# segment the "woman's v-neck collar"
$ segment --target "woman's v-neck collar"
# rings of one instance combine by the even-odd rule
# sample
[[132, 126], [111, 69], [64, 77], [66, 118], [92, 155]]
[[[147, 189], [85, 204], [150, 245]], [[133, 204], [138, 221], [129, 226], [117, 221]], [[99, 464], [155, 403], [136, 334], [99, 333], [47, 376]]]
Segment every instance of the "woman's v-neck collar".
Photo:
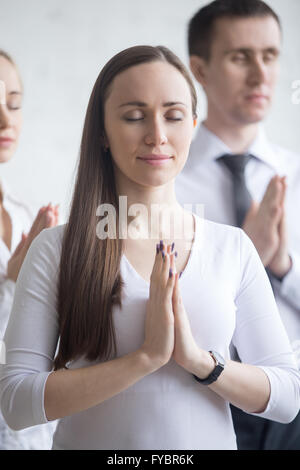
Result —
[[[188, 276], [189, 272], [192, 268], [193, 261], [195, 256], [196, 248], [198, 245], [198, 241], [200, 234], [200, 220], [197, 215], [193, 213], [194, 223], [194, 237], [188, 260], [184, 269], [181, 276], [181, 281]], [[136, 279], [149, 289], [150, 285], [150, 282], [145, 280], [136, 270], [132, 265], [124, 253], [123, 252], [122, 259], [127, 266], [127, 267], [131, 272]]]

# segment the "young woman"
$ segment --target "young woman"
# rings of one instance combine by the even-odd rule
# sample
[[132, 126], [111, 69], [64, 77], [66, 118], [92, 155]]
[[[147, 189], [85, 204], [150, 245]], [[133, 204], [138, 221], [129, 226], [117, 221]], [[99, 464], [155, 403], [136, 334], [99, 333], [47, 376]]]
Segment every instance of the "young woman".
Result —
[[[106, 64], [95, 83], [86, 115], [77, 179], [68, 224], [41, 232], [31, 245], [18, 280], [14, 306], [5, 337], [8, 352], [0, 383], [2, 412], [11, 427], [17, 429], [59, 419], [52, 449], [236, 449], [236, 442], [228, 402], [249, 412], [282, 422], [292, 420], [299, 408], [300, 378], [286, 334], [280, 319], [265, 271], [251, 242], [242, 230], [205, 221], [195, 214], [186, 211], [176, 202], [173, 180], [183, 167], [187, 158], [196, 117], [196, 94], [188, 73], [177, 57], [165, 47], [135, 46], [119, 53]], [[160, 212], [155, 220], [152, 214], [163, 206], [173, 211], [170, 226]], [[230, 360], [229, 346], [233, 342], [243, 363]], [[106, 230], [98, 216], [113, 213]], [[124, 199], [128, 208], [124, 221]]]
[[[29, 207], [9, 190], [8, 185], [2, 180], [0, 184], [0, 340], [2, 341], [12, 306], [15, 289], [15, 284], [22, 264], [32, 240], [45, 228], [56, 225], [58, 217], [58, 208], [50, 205], [41, 208], [35, 220]], [[22, 125], [22, 96], [23, 92], [21, 80], [15, 64], [9, 55], [0, 49], [0, 164], [7, 162], [11, 159], [17, 148]], [[21, 432], [14, 432], [8, 428], [2, 417], [0, 417], [0, 449], [48, 449], [52, 441], [53, 426], [29, 429]]]

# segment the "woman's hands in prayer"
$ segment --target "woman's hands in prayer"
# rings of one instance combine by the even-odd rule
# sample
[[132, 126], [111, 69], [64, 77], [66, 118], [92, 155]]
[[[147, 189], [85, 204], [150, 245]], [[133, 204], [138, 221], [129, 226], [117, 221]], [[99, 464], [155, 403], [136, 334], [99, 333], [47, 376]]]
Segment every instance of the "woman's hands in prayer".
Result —
[[157, 247], [155, 260], [150, 280], [150, 288], [149, 299], [147, 304], [147, 308], [145, 330], [145, 340], [142, 349], [148, 357], [156, 363], [158, 367], [162, 366], [170, 360], [174, 349], [174, 316], [172, 306], [172, 296], [174, 284], [174, 276], [170, 276], [170, 269], [173, 255], [168, 254], [163, 243]]
[[205, 378], [211, 373], [215, 366], [214, 361], [208, 352], [200, 348], [195, 341], [192, 333], [190, 324], [182, 299], [179, 286], [179, 275], [176, 271], [175, 261], [174, 244], [166, 246], [162, 242], [157, 247], [157, 252], [150, 281], [150, 294], [147, 308], [145, 334], [145, 340], [143, 348], [150, 358], [156, 359], [161, 366], [167, 363], [172, 357], [178, 364], [189, 372], [194, 374], [201, 378]]
[[50, 202], [47, 207], [46, 205], [40, 209], [36, 217], [28, 234], [23, 234], [20, 242], [17, 246], [8, 263], [7, 268], [7, 278], [12, 280], [16, 282], [21, 267], [31, 243], [36, 236], [44, 229], [56, 226], [58, 223], [58, 219], [59, 215], [58, 210], [58, 205], [53, 207]]

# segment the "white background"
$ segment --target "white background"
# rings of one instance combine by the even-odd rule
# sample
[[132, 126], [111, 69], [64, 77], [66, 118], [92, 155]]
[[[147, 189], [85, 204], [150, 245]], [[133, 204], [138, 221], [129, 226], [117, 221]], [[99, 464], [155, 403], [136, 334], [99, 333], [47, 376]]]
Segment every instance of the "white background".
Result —
[[[102, 67], [111, 56], [123, 49], [138, 44], [164, 45], [170, 48], [188, 65], [186, 38], [188, 21], [195, 12], [208, 1], [200, 0], [0, 0], [0, 47], [12, 55], [20, 69], [25, 89], [24, 106], [24, 125], [18, 150], [11, 161], [0, 166], [0, 178], [6, 181], [15, 193], [35, 209], [49, 202], [60, 203], [61, 223], [65, 221], [71, 197], [84, 117], [89, 97], [94, 83]], [[281, 18], [284, 33], [281, 63], [281, 74], [272, 111], [266, 122], [266, 130], [272, 141], [298, 152], [300, 157], [300, 106], [292, 103], [293, 90], [292, 83], [300, 78], [300, 35], [299, 30], [300, 0], [267, 0], [269, 4]], [[198, 114], [201, 120], [205, 115], [205, 100], [199, 86]]]

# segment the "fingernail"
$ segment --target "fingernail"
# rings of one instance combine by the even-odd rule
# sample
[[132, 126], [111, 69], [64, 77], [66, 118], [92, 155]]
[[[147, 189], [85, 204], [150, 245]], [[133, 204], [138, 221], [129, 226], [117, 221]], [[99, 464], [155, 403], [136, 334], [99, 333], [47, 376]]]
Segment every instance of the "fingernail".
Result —
[[182, 270], [179, 275], [179, 279], [180, 278], [183, 272]]
[[175, 244], [173, 241], [171, 248], [171, 252], [173, 252]]
[[159, 244], [156, 244], [156, 254], [160, 253], [159, 252]]
[[172, 268], [170, 268], [169, 271], [169, 278], [171, 278], [173, 274]]
[[178, 255], [177, 251], [175, 251], [175, 257], [179, 256]]
[[163, 248], [163, 242], [164, 241], [160, 240], [159, 248], [161, 252]]
[[162, 252], [162, 257], [164, 261], [165, 259], [165, 254], [163, 250]]

